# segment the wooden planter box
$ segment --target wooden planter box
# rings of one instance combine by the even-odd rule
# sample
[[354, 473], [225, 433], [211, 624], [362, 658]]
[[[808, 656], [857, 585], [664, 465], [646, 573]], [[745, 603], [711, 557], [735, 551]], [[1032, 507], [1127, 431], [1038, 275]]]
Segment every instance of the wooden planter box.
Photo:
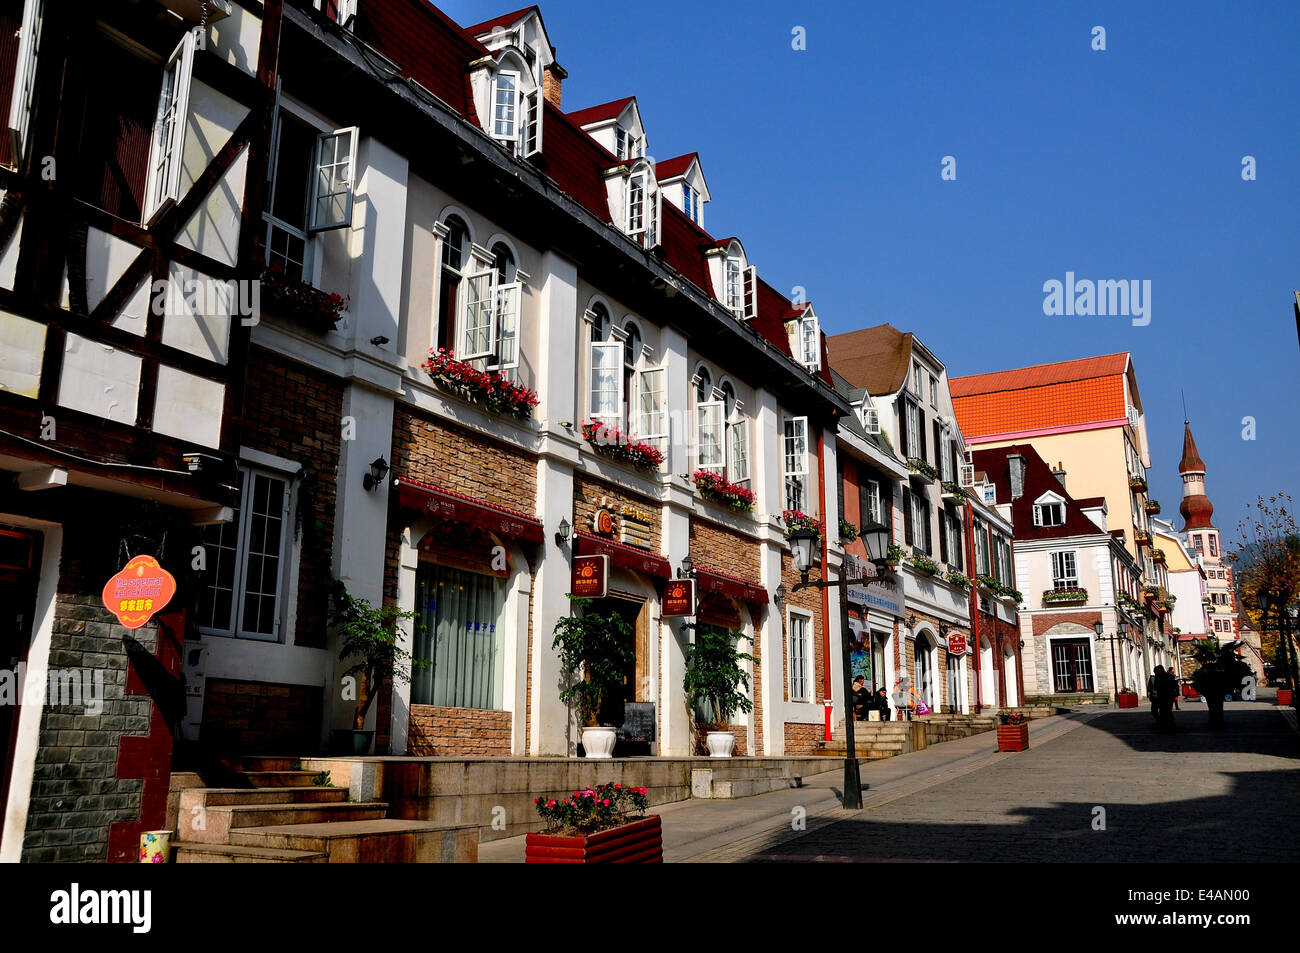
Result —
[[1292, 705], [1293, 689], [1277, 689], [1277, 703], [1280, 705]]
[[1117, 694], [1117, 702], [1119, 708], [1136, 708], [1138, 704], [1138, 695], [1135, 693], [1126, 693], [1122, 692]]
[[1016, 725], [998, 725], [996, 729], [997, 737], [997, 751], [1020, 751], [1027, 750], [1029, 746], [1029, 727], [1027, 723]]
[[567, 836], [535, 832], [526, 835], [526, 863], [663, 863], [663, 853], [661, 818], [656, 814], [647, 818], [614, 828], [590, 834]]

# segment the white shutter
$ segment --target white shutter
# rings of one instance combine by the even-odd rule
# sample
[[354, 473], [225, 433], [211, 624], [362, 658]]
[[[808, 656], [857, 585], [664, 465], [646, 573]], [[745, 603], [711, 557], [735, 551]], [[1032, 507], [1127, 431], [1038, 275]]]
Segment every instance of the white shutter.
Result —
[[316, 167], [312, 191], [310, 231], [318, 231], [350, 226], [354, 191], [355, 166], [358, 131], [356, 127], [347, 127], [318, 135], [316, 151]]
[[521, 284], [513, 283], [496, 287], [496, 341], [497, 369], [502, 371], [519, 367], [518, 336]]
[[590, 418], [614, 425], [621, 425], [622, 415], [621, 401], [622, 391], [623, 344], [619, 341], [600, 341], [591, 343]]
[[178, 199], [180, 175], [194, 53], [196, 44], [196, 32], [188, 31], [171, 54], [165, 67], [151, 143], [145, 214], [146, 222], [152, 222], [160, 212]]
[[1042, 520], [1042, 507], [1036, 505], [1032, 507], [1033, 517], [1033, 526], [1039, 526], [1043, 525]]
[[523, 134], [522, 156], [526, 157], [538, 154], [543, 150], [543, 99], [539, 88], [525, 97], [525, 126]]
[[650, 196], [646, 206], [647, 223], [644, 244], [646, 248], [652, 248], [659, 244], [659, 227], [661, 212], [662, 193], [657, 188]]
[[466, 278], [463, 283], [465, 288], [460, 325], [462, 329], [462, 345], [458, 357], [463, 360], [472, 360], [491, 356], [494, 352], [494, 298], [492, 292], [492, 273], [484, 273]]
[[728, 451], [728, 478], [731, 482], [739, 484], [748, 484], [750, 476], [749, 471], [748, 436], [748, 421], [742, 417], [736, 419], [728, 428], [730, 436]]
[[744, 269], [742, 289], [742, 317], [747, 320], [757, 317], [757, 295], [758, 291], [757, 284], [756, 267], [751, 265]]
[[649, 440], [667, 437], [667, 416], [665, 410], [665, 391], [666, 369], [661, 367], [643, 369], [639, 372], [637, 390], [638, 408], [636, 427], [642, 439]]
[[724, 437], [724, 403], [720, 401], [709, 401], [697, 404], [697, 468], [715, 473], [721, 476], [725, 468], [726, 460]]
[[21, 168], [27, 143], [31, 109], [35, 88], [35, 76], [40, 35], [43, 26], [44, 0], [25, 0], [23, 12], [8, 122], [14, 165]]

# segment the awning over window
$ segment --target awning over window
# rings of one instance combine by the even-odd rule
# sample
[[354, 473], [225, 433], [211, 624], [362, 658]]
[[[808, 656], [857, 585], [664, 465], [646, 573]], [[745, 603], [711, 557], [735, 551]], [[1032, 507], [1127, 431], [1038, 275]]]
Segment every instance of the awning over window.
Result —
[[575, 534], [575, 552], [579, 555], [609, 555], [611, 565], [621, 566], [630, 570], [666, 579], [672, 578], [672, 572], [668, 561], [662, 557], [641, 549], [579, 532]]
[[697, 590], [702, 594], [719, 594], [743, 602], [753, 604], [767, 604], [770, 596], [762, 586], [734, 577], [701, 569], [696, 571]]
[[545, 540], [542, 522], [526, 514], [489, 504], [404, 477], [395, 478], [394, 483], [398, 490], [399, 504], [402, 508], [420, 512], [484, 530], [505, 538], [520, 540], [536, 544]]

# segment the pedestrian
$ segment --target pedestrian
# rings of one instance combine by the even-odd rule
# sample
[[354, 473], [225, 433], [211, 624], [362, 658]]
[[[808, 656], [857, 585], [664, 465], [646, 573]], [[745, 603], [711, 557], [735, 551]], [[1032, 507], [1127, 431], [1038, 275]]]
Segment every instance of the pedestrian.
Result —
[[880, 713], [880, 717], [882, 721], [887, 721], [891, 720], [890, 711], [887, 692], [883, 686], [876, 689], [875, 696], [877, 709]]
[[1172, 669], [1166, 671], [1168, 671], [1173, 681], [1173, 691], [1171, 701], [1173, 710], [1179, 710], [1180, 706], [1179, 703], [1182, 690], [1182, 684], [1181, 679], [1174, 675]]
[[871, 694], [866, 690], [864, 677], [860, 675], [854, 678], [852, 682], [853, 689], [852, 694], [853, 706], [855, 714], [855, 720], [867, 720], [867, 710], [874, 704]]
[[1159, 680], [1165, 671], [1163, 665], [1157, 665], [1148, 679], [1147, 684], [1147, 696], [1151, 704], [1151, 713], [1153, 718], [1158, 724], [1160, 719], [1160, 707], [1158, 699], [1158, 686]]
[[1155, 689], [1160, 708], [1159, 724], [1162, 730], [1172, 731], [1176, 728], [1173, 718], [1173, 705], [1177, 690], [1177, 681], [1172, 672], [1162, 669], [1156, 680]]

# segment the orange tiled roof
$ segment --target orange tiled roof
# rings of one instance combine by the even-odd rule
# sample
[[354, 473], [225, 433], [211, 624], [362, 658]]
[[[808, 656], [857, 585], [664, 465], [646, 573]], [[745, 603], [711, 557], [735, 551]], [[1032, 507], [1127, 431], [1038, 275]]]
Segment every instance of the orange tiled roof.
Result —
[[1032, 366], [1018, 369], [954, 378], [950, 380], [950, 393], [954, 398], [1039, 387], [1046, 385], [1086, 380], [1123, 374], [1127, 371], [1129, 354], [1123, 352], [1114, 354]]
[[962, 433], [968, 438], [1076, 425], [1097, 421], [1124, 418], [1126, 409], [1122, 376], [1114, 374], [1110, 376], [987, 392], [980, 391], [966, 396], [958, 396], [956, 386], [952, 390], [954, 408]]

